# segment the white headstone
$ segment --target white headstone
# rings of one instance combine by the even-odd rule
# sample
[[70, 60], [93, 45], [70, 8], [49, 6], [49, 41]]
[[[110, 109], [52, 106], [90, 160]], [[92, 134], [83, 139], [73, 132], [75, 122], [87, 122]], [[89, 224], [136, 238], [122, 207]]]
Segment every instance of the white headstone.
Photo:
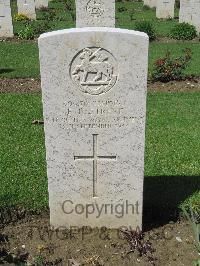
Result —
[[180, 0], [180, 5], [179, 18], [179, 22], [182, 23], [182, 22], [191, 23], [191, 0]]
[[46, 151], [51, 225], [55, 227], [84, 226], [117, 228], [121, 226], [142, 227], [142, 220], [145, 130], [147, 77], [148, 45], [148, 36], [143, 33], [123, 29], [105, 28], [90, 28], [72, 29], [43, 34], [39, 39], [40, 62], [41, 72], [45, 130]]
[[157, 2], [156, 13], [156, 17], [159, 18], [167, 19], [170, 18], [174, 18], [175, 1], [176, 0], [158, 0]]
[[115, 0], [76, 0], [76, 27], [115, 27]]
[[181, 0], [180, 3], [179, 21], [180, 23], [185, 22], [195, 26], [198, 32], [200, 32], [200, 0]]
[[35, 0], [35, 5], [37, 9], [44, 7], [48, 7], [48, 0]]
[[13, 37], [13, 31], [12, 18], [11, 14], [10, 1], [6, 0], [0, 0], [0, 37]]
[[[144, 0], [144, 5], [149, 6], [151, 8], [152, 8], [156, 7], [157, 3], [157, 0]], [[159, 1], [160, 0], [158, 0], [158, 1]]]
[[27, 16], [29, 18], [34, 20], [36, 19], [35, 6], [35, 0], [17, 0], [18, 12], [18, 14], [23, 14]]

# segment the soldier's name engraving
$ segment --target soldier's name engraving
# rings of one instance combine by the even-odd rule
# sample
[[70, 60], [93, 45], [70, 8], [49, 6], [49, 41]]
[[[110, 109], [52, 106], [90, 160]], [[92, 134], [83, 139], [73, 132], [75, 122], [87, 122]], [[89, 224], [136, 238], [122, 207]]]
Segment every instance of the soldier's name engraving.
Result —
[[54, 116], [50, 118], [48, 116], [46, 121], [49, 123], [53, 123], [60, 127], [64, 127], [70, 129], [93, 129], [97, 128], [101, 129], [112, 128], [117, 128], [128, 127], [140, 120], [142, 117], [135, 114], [131, 114], [129, 115], [125, 105], [118, 100], [113, 100], [110, 99], [106, 100], [96, 100], [92, 101], [92, 104], [86, 101], [68, 101], [64, 103], [65, 109], [61, 116]]

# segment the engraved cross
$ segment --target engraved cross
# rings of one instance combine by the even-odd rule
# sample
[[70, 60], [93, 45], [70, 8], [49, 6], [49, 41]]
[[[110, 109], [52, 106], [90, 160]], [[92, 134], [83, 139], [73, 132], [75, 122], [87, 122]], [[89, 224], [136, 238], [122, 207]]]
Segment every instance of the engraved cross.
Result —
[[89, 160], [93, 161], [93, 197], [97, 197], [97, 186], [98, 168], [98, 161], [101, 160], [116, 160], [116, 156], [99, 156], [98, 153], [98, 134], [93, 134], [93, 155], [91, 156], [74, 156], [74, 160]]

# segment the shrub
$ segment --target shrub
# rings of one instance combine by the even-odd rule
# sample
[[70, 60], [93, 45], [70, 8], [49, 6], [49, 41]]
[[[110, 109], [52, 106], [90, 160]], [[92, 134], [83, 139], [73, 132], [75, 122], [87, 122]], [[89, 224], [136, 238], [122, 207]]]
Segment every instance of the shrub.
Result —
[[52, 25], [48, 22], [39, 22], [41, 23], [36, 22], [38, 23], [33, 24], [34, 32], [35, 32], [35, 36], [37, 37], [41, 34], [52, 30], [53, 25]]
[[26, 15], [22, 14], [18, 14], [14, 15], [14, 20], [17, 21], [29, 21], [30, 20]]
[[178, 58], [173, 58], [170, 53], [171, 52], [167, 52], [166, 56], [163, 58], [159, 58], [154, 64], [153, 72], [152, 73], [152, 77], [153, 81], [157, 81], [166, 82], [173, 80], [179, 80], [183, 79], [183, 72], [191, 61], [191, 51], [192, 50], [188, 49], [183, 50], [184, 54]]
[[36, 38], [35, 37], [35, 33], [33, 27], [32, 28], [31, 24], [27, 24], [24, 29], [20, 30], [17, 34], [20, 39], [24, 39], [28, 40]]
[[118, 12], [122, 13], [120, 12], [126, 12], [127, 10], [127, 8], [123, 6], [122, 7], [118, 7]]
[[148, 35], [150, 40], [155, 40], [156, 38], [156, 34], [155, 29], [153, 25], [150, 21], [138, 21], [137, 23], [136, 21], [135, 30], [139, 31], [144, 32]]
[[57, 17], [56, 11], [52, 9], [49, 9], [47, 13], [47, 11], [42, 11], [41, 14], [41, 18], [42, 20], [53, 21], [57, 20], [56, 16]]
[[173, 39], [182, 40], [191, 40], [197, 37], [197, 32], [195, 27], [194, 26], [184, 22], [178, 24], [171, 29], [170, 35]]
[[70, 0], [64, 0], [65, 9], [68, 11], [70, 11], [74, 10], [74, 1]]
[[37, 23], [39, 22], [34, 22], [32, 23], [27, 23], [24, 29], [20, 30], [17, 34], [18, 35], [20, 39], [24, 39], [28, 40], [36, 38], [41, 34], [45, 32], [47, 32], [51, 30], [52, 28], [48, 22], [43, 22]]
[[147, 5], [143, 5], [143, 10], [150, 10], [151, 8]]

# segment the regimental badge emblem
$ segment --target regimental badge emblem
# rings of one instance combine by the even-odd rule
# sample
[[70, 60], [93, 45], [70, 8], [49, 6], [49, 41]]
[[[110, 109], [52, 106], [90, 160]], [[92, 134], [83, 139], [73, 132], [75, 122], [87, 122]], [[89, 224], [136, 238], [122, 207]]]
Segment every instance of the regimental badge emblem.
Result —
[[100, 17], [105, 11], [105, 7], [101, 0], [91, 0], [87, 3], [86, 8], [87, 12], [92, 16], [98, 18], [96, 17]]
[[91, 95], [99, 95], [103, 93], [107, 93], [116, 83], [118, 78], [118, 65], [116, 60], [114, 56], [110, 52], [103, 48], [97, 47], [88, 47], [80, 51], [73, 59], [71, 63], [70, 70], [70, 74], [72, 79], [78, 87], [82, 92], [87, 93]]

